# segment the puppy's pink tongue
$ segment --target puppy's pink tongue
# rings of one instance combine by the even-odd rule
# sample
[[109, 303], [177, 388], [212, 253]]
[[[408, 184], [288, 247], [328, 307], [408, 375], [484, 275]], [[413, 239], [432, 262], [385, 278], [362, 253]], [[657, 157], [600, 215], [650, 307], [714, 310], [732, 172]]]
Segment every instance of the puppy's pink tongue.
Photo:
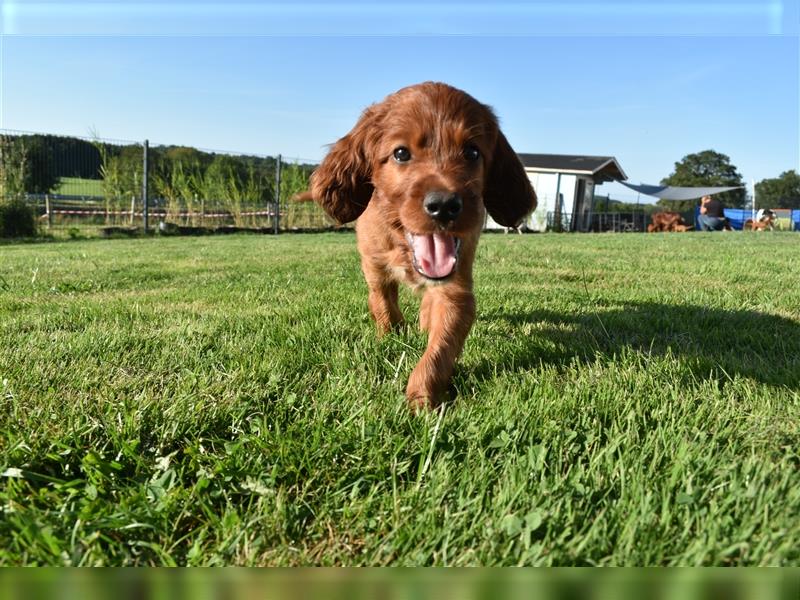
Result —
[[437, 279], [451, 275], [456, 262], [456, 248], [455, 239], [451, 236], [437, 233], [425, 235], [412, 235], [412, 248], [419, 268], [426, 277]]

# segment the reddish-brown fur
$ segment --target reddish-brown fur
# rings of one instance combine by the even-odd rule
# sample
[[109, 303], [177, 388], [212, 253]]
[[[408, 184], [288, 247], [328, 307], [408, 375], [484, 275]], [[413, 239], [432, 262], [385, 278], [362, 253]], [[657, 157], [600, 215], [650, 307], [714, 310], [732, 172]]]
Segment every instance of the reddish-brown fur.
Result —
[[[445, 397], [455, 366], [476, 313], [473, 289], [472, 265], [487, 210], [500, 225], [515, 226], [536, 206], [536, 196], [519, 160], [500, 130], [492, 110], [467, 94], [445, 84], [429, 82], [404, 88], [366, 109], [353, 129], [336, 143], [312, 177], [310, 194], [340, 224], [358, 219], [356, 229], [362, 268], [369, 290], [368, 305], [381, 335], [404, 321], [398, 305], [398, 283], [404, 283], [421, 292], [420, 327], [428, 333], [428, 347], [411, 374], [405, 394], [414, 408], [435, 406]], [[429, 235], [437, 232], [460, 240], [460, 250], [453, 272], [443, 280], [428, 279], [415, 270], [407, 234]], [[443, 225], [430, 217], [423, 208], [423, 197], [432, 190], [460, 194], [464, 209], [453, 222]], [[409, 149], [412, 159], [402, 163], [393, 158], [393, 152], [401, 146]], [[464, 158], [467, 146], [477, 147], [481, 157], [470, 162]]]
[[684, 232], [690, 230], [691, 226], [687, 225], [679, 213], [675, 212], [660, 212], [654, 213], [651, 217], [651, 223], [647, 228], [648, 232]]
[[761, 231], [765, 231], [768, 229], [773, 232], [774, 228], [774, 223], [775, 215], [772, 211], [768, 211], [760, 220], [749, 219], [744, 222], [743, 226], [743, 230]]

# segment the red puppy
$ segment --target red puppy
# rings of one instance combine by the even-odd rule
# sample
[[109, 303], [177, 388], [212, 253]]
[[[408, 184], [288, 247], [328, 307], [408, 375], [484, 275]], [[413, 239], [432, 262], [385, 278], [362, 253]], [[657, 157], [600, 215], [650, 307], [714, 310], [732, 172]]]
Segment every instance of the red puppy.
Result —
[[478, 241], [487, 212], [502, 226], [517, 226], [536, 205], [536, 196], [520, 162], [501, 131], [492, 110], [464, 92], [444, 84], [428, 82], [402, 89], [364, 111], [354, 128], [334, 145], [312, 177], [310, 193], [329, 215], [342, 224], [357, 219], [356, 230], [363, 272], [369, 289], [369, 307], [381, 335], [404, 320], [398, 305], [398, 283], [402, 282], [423, 293], [419, 324], [429, 335], [427, 349], [410, 376], [405, 396], [413, 408], [434, 406], [445, 397], [458, 357], [475, 318], [472, 267]]

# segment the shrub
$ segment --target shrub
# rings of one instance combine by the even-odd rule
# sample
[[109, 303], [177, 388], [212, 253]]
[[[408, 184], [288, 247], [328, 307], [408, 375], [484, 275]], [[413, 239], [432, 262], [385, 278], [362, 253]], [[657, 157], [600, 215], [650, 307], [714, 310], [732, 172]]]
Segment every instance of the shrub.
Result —
[[0, 201], [0, 238], [29, 237], [35, 236], [36, 232], [36, 219], [34, 210], [20, 199], [11, 199], [13, 200]]

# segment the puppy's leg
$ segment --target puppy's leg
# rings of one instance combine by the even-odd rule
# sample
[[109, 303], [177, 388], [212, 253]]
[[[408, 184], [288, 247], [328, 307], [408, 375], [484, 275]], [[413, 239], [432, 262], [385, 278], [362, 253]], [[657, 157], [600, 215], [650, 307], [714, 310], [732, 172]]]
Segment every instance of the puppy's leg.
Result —
[[369, 290], [368, 304], [372, 316], [376, 324], [379, 336], [385, 334], [403, 322], [403, 317], [399, 307], [398, 298], [398, 284], [394, 281], [387, 278], [383, 271], [366, 261], [362, 261], [362, 267]]
[[428, 288], [423, 301], [423, 307], [427, 307], [427, 324], [429, 336], [427, 349], [410, 376], [406, 392], [407, 399], [412, 408], [434, 407], [443, 400], [451, 380], [456, 362], [462, 351], [465, 340], [475, 319], [475, 300], [471, 291], [460, 289], [447, 289], [447, 286]]
[[420, 330], [427, 333], [430, 329], [430, 317], [433, 294], [426, 293], [421, 300], [419, 322]]

